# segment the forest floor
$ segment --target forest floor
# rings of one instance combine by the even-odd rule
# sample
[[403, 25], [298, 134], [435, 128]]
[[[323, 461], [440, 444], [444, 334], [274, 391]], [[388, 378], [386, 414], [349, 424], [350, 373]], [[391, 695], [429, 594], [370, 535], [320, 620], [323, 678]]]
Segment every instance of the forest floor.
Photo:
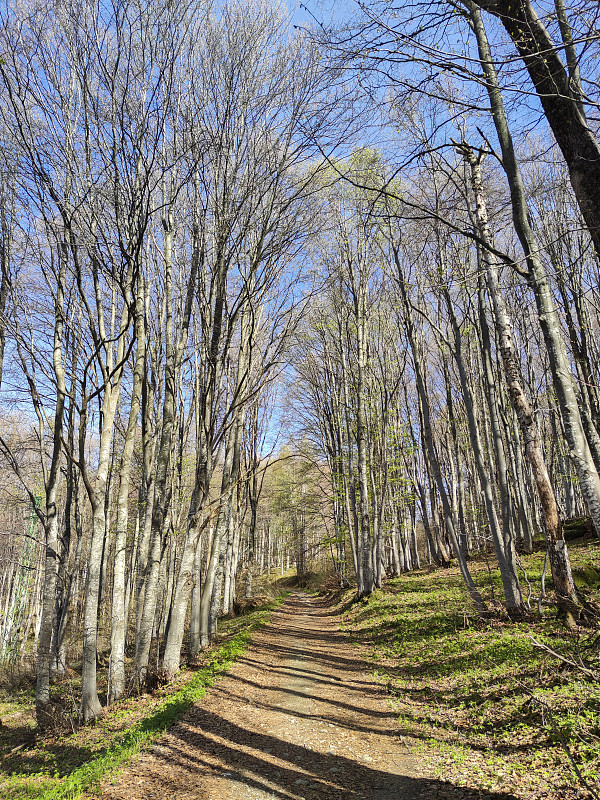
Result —
[[[600, 638], [597, 625], [568, 630], [557, 617], [551, 578], [546, 576], [548, 595], [542, 606], [542, 616], [535, 612], [545, 554], [541, 548], [536, 553], [521, 556], [523, 570], [532, 589], [532, 613], [515, 623], [501, 609], [502, 590], [498, 570], [481, 557], [469, 561], [470, 571], [491, 612], [487, 619], [480, 619], [471, 607], [457, 566], [442, 570], [424, 569], [389, 581], [363, 604], [347, 602], [342, 625], [354, 642], [367, 649], [370, 663], [391, 696], [401, 730], [433, 776], [474, 791], [508, 792], [521, 800], [567, 800], [600, 796]], [[568, 543], [573, 571], [583, 597], [597, 609], [600, 605], [600, 552], [596, 541], [582, 539]]]
[[481, 793], [464, 788], [458, 789], [450, 782], [431, 778], [421, 756], [413, 752], [412, 742], [403, 737], [385, 687], [375, 679], [365, 648], [357, 647], [339, 628], [339, 615], [325, 599], [302, 593], [293, 593], [273, 616], [271, 622], [254, 636], [250, 647], [224, 678], [149, 751], [141, 755], [111, 784], [104, 785], [102, 800], [222, 800], [360, 800], [412, 800], [441, 797], [510, 800], [514, 796], [504, 792]]
[[[595, 797], [600, 775], [600, 683], [535, 645], [533, 639], [569, 659], [598, 668], [598, 631], [584, 628], [568, 631], [556, 617], [551, 585], [542, 617], [534, 614], [516, 623], [502, 613], [500, 578], [484, 557], [471, 562], [471, 571], [492, 612], [490, 618], [480, 621], [469, 606], [458, 569], [420, 570], [390, 581], [366, 601], [355, 603], [352, 591], [324, 596], [296, 593], [276, 612], [223, 680], [149, 752], [139, 757], [112, 785], [104, 784], [102, 800], [158, 800], [168, 793], [175, 800], [361, 800], [476, 800], [571, 800]], [[598, 545], [583, 539], [569, 545], [575, 574], [598, 573]], [[539, 586], [544, 559], [540, 551], [522, 558], [532, 588]], [[587, 599], [598, 604], [600, 585], [582, 587]], [[583, 779], [577, 779], [571, 758]]]
[[[150, 692], [131, 695], [104, 709], [93, 725], [78, 725], [78, 698], [81, 692], [81, 677], [74, 669], [51, 687], [53, 726], [43, 733], [35, 726], [35, 674], [25, 665], [0, 673], [0, 798], [14, 800], [73, 800], [99, 784], [100, 780], [128, 762], [139, 751], [150, 746], [196, 702], [205, 696], [207, 689], [229, 670], [237, 657], [244, 652], [253, 633], [268, 621], [273, 610], [281, 604], [283, 597], [269, 602], [268, 597], [261, 597], [262, 605], [235, 618], [222, 621], [219, 642], [195, 660], [185, 663], [175, 679], [168, 684], [160, 683]], [[106, 702], [107, 660], [104, 652], [99, 659], [98, 682], [101, 701]]]
[[[532, 637], [572, 661], [580, 660], [596, 671], [600, 662], [598, 629], [567, 631], [555, 616], [551, 593], [542, 613], [514, 623], [502, 614], [498, 573], [482, 558], [470, 561], [471, 571], [493, 614], [481, 621], [471, 609], [458, 569], [425, 569], [391, 580], [366, 601], [356, 602], [351, 591], [320, 594], [296, 591], [285, 601], [226, 622], [219, 647], [182, 671], [177, 681], [150, 694], [121, 701], [92, 726], [40, 736], [33, 730], [33, 694], [27, 688], [0, 706], [0, 797], [56, 799], [86, 796], [111, 800], [252, 800], [437, 800], [569, 800], [598, 797], [589, 791], [600, 784], [600, 682], [533, 645]], [[598, 545], [584, 540], [569, 544], [575, 572], [598, 578]], [[542, 551], [522, 558], [532, 589], [539, 586], [543, 563]], [[583, 588], [589, 600], [600, 605], [600, 585]], [[583, 781], [577, 779], [570, 759], [574, 759]]]

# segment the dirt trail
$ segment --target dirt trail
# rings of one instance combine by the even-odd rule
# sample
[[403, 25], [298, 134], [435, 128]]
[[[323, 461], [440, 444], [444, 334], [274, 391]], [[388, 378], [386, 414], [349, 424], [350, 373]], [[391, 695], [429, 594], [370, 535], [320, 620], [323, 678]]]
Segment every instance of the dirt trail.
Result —
[[165, 800], [265, 800], [272, 797], [293, 800], [412, 800], [437, 796], [433, 784], [422, 777], [418, 758], [410, 753], [380, 686], [371, 678], [368, 664], [337, 628], [335, 619], [319, 599], [294, 593], [274, 615], [269, 625], [255, 635], [251, 646], [223, 680], [149, 751], [136, 759], [101, 795], [106, 800], [156, 799]]

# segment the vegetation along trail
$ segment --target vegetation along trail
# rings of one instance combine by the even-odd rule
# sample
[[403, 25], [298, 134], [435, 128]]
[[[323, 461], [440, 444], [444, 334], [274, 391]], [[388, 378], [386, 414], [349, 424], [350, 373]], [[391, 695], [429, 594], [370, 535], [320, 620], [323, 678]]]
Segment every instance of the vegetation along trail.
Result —
[[[440, 796], [465, 797], [478, 796], [462, 789], [447, 795], [444, 783], [427, 779], [409, 743], [404, 739], [381, 686], [373, 680], [371, 670], [358, 649], [337, 629], [336, 617], [322, 599], [295, 592], [273, 617], [271, 622], [254, 637], [253, 644], [224, 679], [150, 750], [137, 758], [101, 796], [106, 800], [173, 797], [177, 800], [262, 800], [266, 798], [314, 799], [371, 798], [375, 800], [405, 800]], [[492, 794], [490, 798], [510, 800], [509, 794]]]
[[[100, 787], [106, 798], [366, 798], [478, 800], [600, 800], [600, 4], [594, 0], [301, 0], [1, 0], [0, 19], [0, 800], [76, 800]], [[310, 591], [339, 592], [339, 605], [311, 596]], [[281, 588], [299, 590], [283, 603]]]

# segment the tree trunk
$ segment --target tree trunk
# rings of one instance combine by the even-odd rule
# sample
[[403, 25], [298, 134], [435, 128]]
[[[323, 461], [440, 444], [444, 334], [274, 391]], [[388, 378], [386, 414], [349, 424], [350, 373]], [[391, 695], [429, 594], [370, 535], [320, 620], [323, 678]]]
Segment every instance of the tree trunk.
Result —
[[498, 17], [517, 48], [539, 97], [544, 113], [567, 164], [574, 193], [591, 236], [597, 255], [600, 256], [600, 149], [583, 113], [580, 96], [576, 86], [560, 60], [559, 53], [564, 44], [557, 48], [529, 0], [478, 0], [477, 5]]
[[[190, 654], [192, 658], [196, 658], [199, 654], [201, 650], [200, 633], [200, 608], [202, 592], [201, 567], [202, 561], [202, 540], [200, 537], [197, 543], [194, 557], [193, 578], [194, 582], [191, 597], [190, 626]], [[209, 547], [212, 537], [212, 532], [209, 527], [209, 537], [208, 535]]]
[[[528, 279], [534, 291], [539, 318], [568, 443], [571, 458], [577, 471], [582, 491], [598, 537], [600, 540], [600, 480], [587, 439], [578, 405], [574, 382], [558, 315], [539, 252], [539, 247], [529, 221], [525, 192], [506, 117], [497, 77], [480, 12], [472, 5], [471, 17], [478, 44], [497, 134], [502, 148], [503, 164], [510, 187], [514, 225], [525, 254], [529, 272]], [[596, 190], [593, 207], [596, 251], [600, 254], [600, 153], [594, 140], [597, 153], [595, 163], [579, 163], [582, 179]], [[568, 110], [572, 118], [570, 123], [561, 118], [561, 125], [566, 124], [565, 132], [569, 137], [577, 135], [574, 120], [582, 121], [589, 136], [593, 138], [575, 102], [571, 98], [568, 79], [565, 74], [567, 96], [561, 99], [563, 114]], [[527, 0], [521, 0], [515, 7], [535, 14]], [[555, 59], [562, 70], [556, 51], [547, 54], [548, 65]], [[544, 69], [559, 69], [556, 64], [552, 68], [545, 64]], [[547, 91], [551, 86], [544, 84]]]
[[362, 574], [363, 586], [359, 596], [367, 596], [372, 593], [374, 585], [374, 569], [371, 538], [372, 534], [368, 481], [367, 428], [365, 401], [367, 349], [366, 334], [366, 313], [364, 293], [364, 287], [360, 286], [358, 291], [356, 320], [357, 328], [357, 396], [356, 417], [357, 459], [359, 494], [359, 514], [362, 560]]
[[45, 531], [45, 544], [43, 598], [37, 652], [36, 716], [37, 725], [42, 729], [51, 725], [52, 719], [49, 714], [50, 706], [51, 651], [53, 633], [57, 575], [58, 529], [58, 518], [56, 506], [56, 487], [47, 495], [47, 509]]
[[126, 552], [129, 512], [129, 496], [131, 467], [141, 400], [142, 385], [145, 369], [145, 339], [143, 298], [140, 286], [136, 299], [136, 329], [137, 349], [134, 367], [130, 410], [121, 459], [117, 505], [117, 512], [113, 577], [111, 632], [111, 650], [109, 664], [109, 680], [108, 703], [112, 703], [121, 697], [125, 689], [125, 645], [127, 622], [125, 610], [126, 578], [125, 572], [126, 562]]
[[418, 393], [420, 399], [422, 419], [422, 434], [433, 476], [442, 501], [446, 528], [458, 561], [461, 574], [468, 592], [478, 613], [482, 615], [487, 611], [485, 603], [472, 578], [465, 558], [459, 545], [454, 527], [451, 508], [448, 499], [434, 443], [429, 408], [429, 401], [427, 395], [421, 362], [421, 357], [418, 349], [405, 282], [397, 250], [393, 250], [397, 271], [397, 279], [401, 294], [404, 311], [404, 323], [407, 336], [413, 357], [413, 364]]
[[473, 398], [463, 358], [461, 333], [447, 288], [444, 288], [444, 294], [454, 337], [454, 345], [453, 354], [457, 364], [467, 417], [469, 435], [484, 499], [492, 540], [499, 566], [508, 615], [521, 616], [524, 609], [517, 572], [516, 557], [514, 542], [507, 529], [508, 509], [504, 509], [506, 515], [502, 531], [496, 512], [492, 486], [482, 447], [478, 424], [475, 416]]
[[[85, 597], [82, 668], [82, 692], [81, 713], [84, 722], [88, 722], [100, 714], [102, 710], [97, 691], [96, 669], [99, 600], [103, 555], [106, 533], [106, 495], [110, 462], [110, 455], [113, 426], [118, 400], [119, 386], [109, 383], [105, 388], [105, 394], [102, 406], [103, 416], [103, 425], [101, 435], [97, 470], [93, 487], [86, 480], [92, 511], [92, 532], [89, 555], [87, 588]], [[80, 463], [84, 463], [83, 451], [86, 442], [80, 440]]]
[[[499, 345], [511, 400], [520, 422], [524, 445], [530, 464], [544, 515], [547, 535], [549, 558], [556, 591], [562, 608], [569, 614], [569, 605], [578, 602], [554, 491], [550, 481], [536, 425], [531, 408], [522, 388], [519, 367], [515, 351], [511, 324], [499, 285], [496, 263], [489, 250], [482, 249], [482, 258], [488, 290], [493, 304], [495, 320], [498, 331]], [[471, 147], [462, 144], [461, 151], [470, 167], [472, 186], [476, 201], [476, 221], [482, 241], [491, 244], [491, 240], [481, 174], [481, 156], [477, 156]]]
[[138, 687], [144, 683], [148, 667], [156, 612], [160, 565], [164, 550], [166, 530], [171, 501], [170, 480], [172, 453], [176, 425], [177, 379], [187, 342], [199, 267], [199, 255], [195, 247], [186, 286], [184, 310], [179, 325], [177, 340], [173, 342], [173, 286], [172, 263], [173, 220], [171, 206], [167, 208], [163, 217], [164, 241], [165, 296], [166, 309], [165, 320], [165, 363], [164, 394], [161, 432], [156, 464], [156, 475], [152, 513], [149, 556], [146, 571], [144, 598], [136, 645], [135, 668]]

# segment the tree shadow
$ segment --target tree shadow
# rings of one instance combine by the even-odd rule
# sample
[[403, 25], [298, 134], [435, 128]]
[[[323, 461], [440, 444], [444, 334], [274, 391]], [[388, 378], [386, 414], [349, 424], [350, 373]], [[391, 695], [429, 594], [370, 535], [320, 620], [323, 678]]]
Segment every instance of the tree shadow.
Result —
[[184, 782], [201, 786], [203, 778], [215, 779], [235, 785], [231, 791], [244, 790], [264, 791], [270, 797], [292, 800], [300, 797], [304, 800], [418, 800], [440, 797], [459, 797], [463, 800], [516, 800], [515, 795], [505, 792], [484, 792], [456, 786], [450, 782], [411, 776], [402, 773], [402, 764], [391, 768], [365, 764], [335, 753], [324, 753], [279, 739], [275, 736], [249, 730], [201, 707], [196, 707], [187, 720], [172, 731], [163, 750], [154, 756], [158, 762], [152, 778], [163, 783], [165, 792], [172, 791], [171, 772], [175, 766], [179, 775], [185, 775]]
[[89, 745], [73, 744], [66, 744], [62, 738], [58, 736], [50, 742], [44, 742], [42, 746], [37, 747], [35, 736], [26, 735], [19, 742], [19, 735], [17, 731], [13, 735], [13, 741], [18, 743], [13, 748], [14, 752], [9, 751], [2, 759], [1, 775], [25, 777], [42, 774], [63, 778], [88, 761], [97, 753]]

